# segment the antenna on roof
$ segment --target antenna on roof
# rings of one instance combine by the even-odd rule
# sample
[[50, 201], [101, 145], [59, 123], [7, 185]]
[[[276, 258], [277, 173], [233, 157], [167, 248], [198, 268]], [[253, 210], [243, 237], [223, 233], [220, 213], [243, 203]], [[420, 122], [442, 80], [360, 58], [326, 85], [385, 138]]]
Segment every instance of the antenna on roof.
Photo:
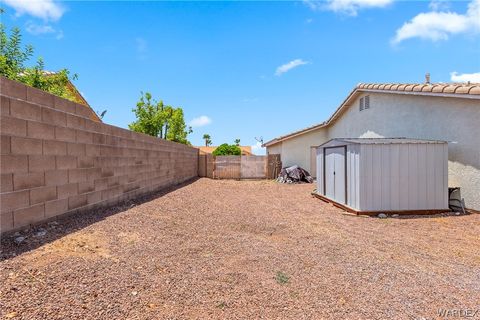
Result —
[[255, 137], [255, 140], [259, 142], [263, 145], [264, 143], [263, 137], [261, 136], [259, 137]]
[[428, 71], [425, 75], [425, 82], [426, 84], [430, 84], [430, 74]]

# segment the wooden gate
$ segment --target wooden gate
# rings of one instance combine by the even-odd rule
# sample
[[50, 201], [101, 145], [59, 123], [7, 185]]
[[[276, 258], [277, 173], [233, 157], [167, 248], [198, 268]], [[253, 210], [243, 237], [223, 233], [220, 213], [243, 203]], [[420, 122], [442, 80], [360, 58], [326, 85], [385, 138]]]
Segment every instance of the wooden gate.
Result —
[[214, 159], [214, 164], [213, 179], [241, 179], [241, 156], [216, 156]]
[[206, 169], [199, 168], [199, 176], [204, 176], [216, 179], [276, 179], [281, 168], [280, 155], [256, 156], [219, 156], [205, 155], [204, 158], [199, 160], [199, 167], [202, 166]]

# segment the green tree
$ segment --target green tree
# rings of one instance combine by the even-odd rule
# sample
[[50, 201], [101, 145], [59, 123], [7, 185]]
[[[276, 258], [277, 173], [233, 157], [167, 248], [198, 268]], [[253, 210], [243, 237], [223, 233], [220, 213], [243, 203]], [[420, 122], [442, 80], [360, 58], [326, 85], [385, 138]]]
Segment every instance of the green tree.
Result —
[[[10, 35], [8, 35], [4, 24], [0, 22], [0, 75], [10, 79], [24, 83], [28, 85], [51, 93], [75, 102], [80, 102], [71, 90], [68, 89], [69, 81], [78, 79], [76, 74], [70, 77], [70, 73], [67, 69], [63, 69], [57, 72], [46, 72], [44, 69], [44, 62], [42, 58], [38, 58], [36, 65], [32, 67], [27, 67], [26, 64], [33, 55], [35, 49], [30, 45], [22, 46], [22, 37], [20, 29], [16, 27], [11, 29]], [[2, 8], [0, 15], [4, 13]]]
[[230, 145], [226, 143], [224, 143], [216, 148], [213, 152], [212, 154], [215, 156], [230, 155], [241, 155], [241, 150], [239, 147], [239, 146], [234, 145]]
[[163, 101], [158, 102], [152, 98], [152, 96], [149, 92], [143, 93], [142, 91], [140, 99], [135, 109], [131, 110], [135, 113], [137, 120], [129, 125], [130, 129], [137, 132], [141, 132], [146, 134], [164, 139], [185, 144], [191, 144], [187, 139], [188, 134], [192, 132], [191, 128], [186, 126], [184, 118], [183, 109], [164, 105]]
[[190, 143], [187, 139], [187, 135], [193, 132], [192, 127], [187, 127], [185, 123], [183, 109], [181, 108], [172, 108], [172, 111], [167, 119], [166, 126], [166, 132], [165, 130], [167, 140], [173, 141], [185, 144], [190, 145]]
[[203, 138], [205, 141], [205, 146], [207, 146], [207, 147], [211, 145], [212, 143], [211, 136], [209, 134], [205, 134], [204, 133]]
[[239, 140], [238, 138], [234, 140], [235, 145], [238, 146], [240, 145], [240, 138]]
[[164, 107], [162, 101], [158, 102], [158, 103], [153, 100], [151, 94], [147, 92], [144, 94], [142, 91], [140, 99], [137, 103], [136, 108], [132, 110], [135, 113], [137, 120], [129, 125], [129, 127], [132, 131], [141, 132], [152, 136], [159, 137], [159, 136], [163, 138], [163, 122], [162, 115]]

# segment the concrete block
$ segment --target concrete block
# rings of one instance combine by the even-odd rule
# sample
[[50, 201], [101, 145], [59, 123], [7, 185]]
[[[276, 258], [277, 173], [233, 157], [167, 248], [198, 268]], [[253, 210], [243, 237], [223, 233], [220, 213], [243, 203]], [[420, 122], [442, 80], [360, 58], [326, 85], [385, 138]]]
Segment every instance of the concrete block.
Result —
[[12, 117], [19, 118], [25, 120], [42, 121], [42, 108], [39, 106], [25, 101], [13, 99], [10, 102], [10, 114]]
[[63, 98], [57, 97], [55, 97], [54, 100], [54, 105], [55, 109], [61, 110], [61, 111], [69, 113], [74, 114], [76, 109], [76, 103], [73, 102]]
[[90, 168], [94, 167], [94, 158], [92, 157], [79, 156], [78, 158], [77, 156], [77, 167], [80, 168]]
[[27, 136], [30, 137], [40, 139], [54, 139], [55, 135], [54, 128], [54, 126], [38, 122], [31, 121], [27, 121]]
[[0, 95], [0, 115], [5, 116], [9, 116], [10, 114], [10, 99], [7, 97], [2, 95], [1, 97]]
[[102, 174], [101, 168], [88, 168], [87, 173], [87, 181], [95, 180], [101, 178], [101, 172]]
[[70, 197], [78, 194], [78, 184], [76, 183], [70, 183], [61, 186], [57, 186], [57, 197], [58, 199], [62, 199]]
[[59, 155], [57, 156], [63, 155], [67, 155], [67, 143], [62, 141], [48, 140], [44, 140], [43, 143], [43, 154], [46, 155]]
[[31, 172], [42, 172], [55, 169], [55, 156], [45, 155], [29, 155], [28, 158], [28, 171]]
[[122, 186], [116, 186], [102, 191], [102, 200], [106, 200], [111, 199], [123, 193]]
[[85, 144], [73, 143], [68, 143], [67, 146], [67, 153], [68, 155], [81, 156], [85, 156], [86, 152], [86, 148]]
[[2, 76], [0, 76], [0, 93], [3, 95], [20, 99], [26, 99], [27, 95], [27, 90], [26, 85], [23, 84], [6, 78]]
[[78, 185], [78, 194], [81, 194], [94, 191], [95, 190], [94, 181], [86, 181], [82, 182], [79, 182]]
[[45, 217], [48, 218], [62, 214], [68, 211], [68, 199], [58, 199], [60, 200], [56, 200], [45, 202]]
[[82, 143], [86, 143], [91, 144], [93, 141], [93, 134], [90, 132], [82, 130], [76, 130], [76, 142]]
[[1, 180], [0, 189], [0, 193], [3, 193], [13, 191], [13, 174], [11, 173], [3, 174], [3, 172], [0, 176], [0, 182]]
[[68, 170], [52, 170], [50, 171], [46, 171], [45, 174], [45, 185], [48, 186], [55, 186], [64, 185], [68, 183]]
[[51, 94], [42, 90], [28, 86], [27, 87], [27, 101], [28, 101], [39, 104], [49, 106], [53, 106], [54, 104], [54, 95]]
[[43, 186], [45, 186], [44, 172], [37, 172], [33, 173], [15, 173], [13, 176], [13, 182], [14, 190], [19, 190], [35, 188]]
[[10, 117], [6, 117], [2, 116], [0, 120], [0, 133], [14, 136], [25, 137], [27, 134], [27, 122], [24, 120]]
[[87, 144], [86, 147], [86, 155], [89, 156], [100, 156], [100, 147], [96, 145], [91, 144]]
[[69, 210], [81, 207], [87, 205], [88, 203], [86, 194], [82, 194], [82, 195], [73, 196], [68, 198], [68, 202]]
[[75, 113], [79, 116], [86, 118], [91, 119], [93, 111], [89, 108], [88, 107], [81, 104], [76, 104], [76, 108]]
[[57, 199], [56, 187], [54, 186], [50, 186], [46, 187], [42, 187], [33, 189], [30, 190], [30, 203], [31, 205], [48, 201]]
[[1, 212], [6, 212], [15, 210], [15, 209], [27, 207], [29, 206], [29, 190], [24, 190], [22, 191], [17, 191], [4, 193], [0, 194], [0, 206]]
[[59, 169], [73, 169], [77, 167], [77, 158], [76, 156], [72, 156], [66, 155], [68, 156], [56, 156], [56, 168]]
[[88, 204], [94, 204], [99, 202], [102, 201], [102, 191], [96, 191], [85, 194], [87, 195], [87, 200]]
[[85, 130], [85, 119], [81, 117], [75, 115], [67, 114], [67, 127], [72, 128]]
[[104, 134], [98, 133], [94, 133], [93, 136], [93, 143], [96, 144], [105, 144], [106, 140], [106, 136]]
[[13, 229], [13, 212], [6, 212], [4, 213], [0, 213], [0, 233], [3, 233], [9, 231]]
[[55, 139], [57, 140], [69, 142], [75, 142], [76, 140], [76, 136], [75, 129], [68, 128], [64, 127], [55, 127]]
[[41, 155], [43, 152], [43, 144], [42, 140], [38, 139], [18, 137], [11, 137], [11, 153], [19, 155]]
[[11, 137], [2, 135], [0, 139], [0, 154], [11, 154]]
[[69, 170], [68, 171], [69, 181], [70, 183], [74, 183], [83, 182], [87, 180], [86, 173], [86, 169], [71, 169]]
[[2, 155], [4, 154], [0, 155], [1, 173], [13, 173], [28, 172], [28, 156], [16, 155]]
[[96, 179], [94, 180], [95, 190], [96, 191], [104, 190], [108, 188], [108, 178], [99, 178], [101, 179]]
[[45, 123], [57, 126], [60, 126], [65, 127], [67, 123], [66, 118], [66, 114], [63, 112], [54, 109], [48, 108], [42, 108], [42, 121]]
[[44, 220], [45, 216], [44, 203], [36, 205], [27, 208], [23, 208], [15, 211], [13, 213], [14, 228], [22, 227], [37, 222]]

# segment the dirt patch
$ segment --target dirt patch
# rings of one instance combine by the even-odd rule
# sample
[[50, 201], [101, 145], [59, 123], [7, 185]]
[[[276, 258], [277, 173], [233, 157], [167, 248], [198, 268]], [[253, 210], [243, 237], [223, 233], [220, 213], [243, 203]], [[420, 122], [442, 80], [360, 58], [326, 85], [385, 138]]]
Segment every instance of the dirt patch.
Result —
[[2, 255], [7, 258], [0, 263], [0, 315], [21, 319], [250, 319], [254, 318], [327, 319], [389, 319], [438, 318], [438, 309], [478, 309], [480, 298], [480, 215], [398, 219], [361, 218], [343, 215], [342, 211], [311, 196], [313, 185], [286, 185], [265, 181], [223, 181], [202, 179], [147, 202], [126, 205], [108, 217], [104, 212], [96, 212], [84, 218], [92, 222], [86, 226], [80, 218], [62, 220], [57, 229], [49, 229], [44, 238], [29, 237], [19, 246], [10, 238], [2, 240]]

